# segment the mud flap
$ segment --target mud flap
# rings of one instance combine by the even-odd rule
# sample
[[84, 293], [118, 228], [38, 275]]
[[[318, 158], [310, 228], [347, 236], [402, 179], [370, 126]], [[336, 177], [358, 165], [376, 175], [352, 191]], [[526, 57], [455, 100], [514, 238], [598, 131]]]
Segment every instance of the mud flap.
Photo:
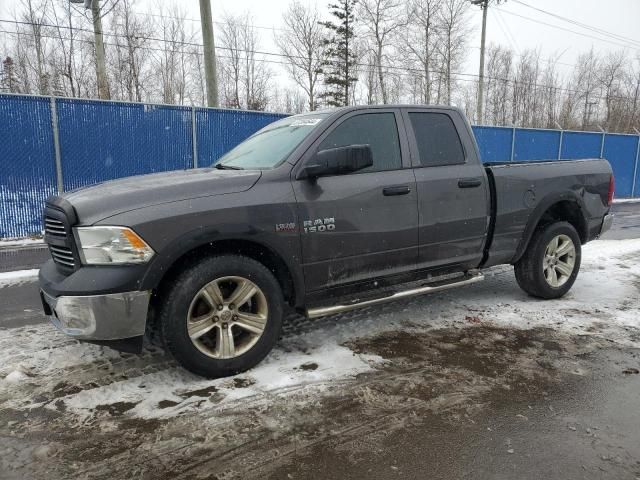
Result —
[[143, 345], [143, 340], [144, 336], [138, 336], [130, 338], [113, 340], [82, 340], [82, 341], [93, 344], [108, 347], [121, 352], [138, 354], [141, 353]]

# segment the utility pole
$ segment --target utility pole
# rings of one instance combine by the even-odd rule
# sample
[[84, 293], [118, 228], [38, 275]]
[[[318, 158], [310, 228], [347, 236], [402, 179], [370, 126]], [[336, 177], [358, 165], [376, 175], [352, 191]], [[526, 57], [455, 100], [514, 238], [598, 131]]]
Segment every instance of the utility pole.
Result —
[[94, 33], [94, 44], [96, 67], [96, 74], [98, 94], [98, 98], [106, 100], [110, 100], [110, 94], [106, 70], [106, 65], [101, 18], [101, 10], [99, 0], [68, 0], [72, 3], [83, 3], [85, 8], [91, 10]]
[[477, 109], [477, 120], [478, 124], [483, 124], [483, 101], [484, 79], [484, 63], [485, 51], [486, 29], [487, 13], [489, 4], [489, 0], [471, 0], [472, 4], [480, 6], [483, 15], [482, 24], [480, 58], [480, 62], [478, 80]]
[[98, 96], [100, 99], [109, 100], [110, 96], [108, 81], [106, 71], [106, 64], [102, 30], [101, 13], [99, 2], [99, 0], [92, 0], [91, 4], [91, 8], [94, 32], [94, 40], [96, 64], [97, 85], [98, 89]]
[[205, 74], [207, 94], [207, 103], [209, 107], [218, 107], [218, 92], [214, 36], [211, 9], [211, 0], [200, 0], [200, 7], [201, 25], [204, 49], [204, 58]]

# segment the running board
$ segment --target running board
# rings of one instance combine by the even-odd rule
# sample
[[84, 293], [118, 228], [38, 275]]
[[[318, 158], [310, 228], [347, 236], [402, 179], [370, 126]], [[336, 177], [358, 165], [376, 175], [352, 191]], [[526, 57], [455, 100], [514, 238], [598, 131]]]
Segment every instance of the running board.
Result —
[[478, 282], [484, 279], [484, 275], [478, 272], [471, 274], [466, 274], [460, 279], [445, 283], [427, 285], [417, 288], [396, 292], [390, 295], [363, 301], [347, 304], [312, 308], [306, 310], [306, 316], [311, 319], [334, 314], [345, 312], [363, 307], [370, 306], [419, 295], [436, 292], [471, 284]]

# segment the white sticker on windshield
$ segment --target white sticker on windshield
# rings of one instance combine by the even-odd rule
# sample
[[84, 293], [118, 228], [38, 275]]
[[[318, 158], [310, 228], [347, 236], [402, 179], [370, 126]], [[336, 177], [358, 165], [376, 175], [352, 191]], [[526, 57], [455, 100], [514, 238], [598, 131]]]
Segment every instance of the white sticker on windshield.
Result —
[[291, 123], [290, 126], [294, 127], [301, 126], [312, 126], [317, 124], [323, 119], [321, 118], [307, 118], [303, 119], [299, 119]]

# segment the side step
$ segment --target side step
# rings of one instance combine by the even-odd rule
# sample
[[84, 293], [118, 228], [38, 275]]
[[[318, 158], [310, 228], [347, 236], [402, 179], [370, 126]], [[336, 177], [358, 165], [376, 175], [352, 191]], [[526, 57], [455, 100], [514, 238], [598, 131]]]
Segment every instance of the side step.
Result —
[[452, 280], [438, 282], [407, 290], [401, 291], [382, 297], [346, 304], [323, 307], [310, 308], [306, 310], [306, 316], [311, 319], [334, 314], [345, 312], [363, 307], [375, 305], [395, 300], [429, 293], [441, 291], [478, 282], [484, 279], [484, 275], [480, 271], [463, 275]]

